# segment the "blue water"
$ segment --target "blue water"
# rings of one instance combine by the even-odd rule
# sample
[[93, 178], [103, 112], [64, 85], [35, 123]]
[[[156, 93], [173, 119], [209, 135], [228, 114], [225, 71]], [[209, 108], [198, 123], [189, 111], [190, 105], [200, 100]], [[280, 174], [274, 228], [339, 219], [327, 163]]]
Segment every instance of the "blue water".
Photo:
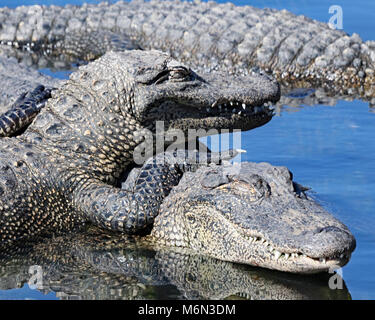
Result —
[[[296, 181], [313, 189], [316, 198], [330, 211], [347, 225], [357, 239], [357, 247], [348, 265], [343, 268], [343, 277], [353, 299], [375, 299], [375, 278], [373, 272], [373, 266], [375, 262], [375, 193], [375, 114], [371, 112], [367, 103], [355, 100], [351, 102], [340, 101], [334, 106], [319, 105], [311, 107], [289, 108], [263, 127], [242, 134], [242, 148], [248, 151], [242, 157], [242, 161], [266, 161], [276, 165], [285, 165], [293, 172]], [[341, 5], [343, 9], [343, 29], [349, 33], [357, 32], [364, 40], [375, 39], [375, 19], [373, 19], [375, 10], [375, 0], [336, 0], [332, 3], [322, 0], [309, 1], [305, 0], [257, 0], [251, 1], [239, 0], [234, 2], [239, 5], [248, 4], [259, 7], [284, 8], [297, 14], [302, 14], [321, 21], [328, 22], [331, 16], [328, 11], [330, 5]], [[54, 294], [45, 295], [26, 287], [0, 292], [0, 299], [37, 299], [56, 298]], [[70, 3], [79, 4], [85, 1], [42, 1], [38, 0], [20, 1], [7, 1], [0, 1], [0, 5], [13, 7], [23, 4], [60, 4]], [[93, 4], [99, 1], [86, 1]]]

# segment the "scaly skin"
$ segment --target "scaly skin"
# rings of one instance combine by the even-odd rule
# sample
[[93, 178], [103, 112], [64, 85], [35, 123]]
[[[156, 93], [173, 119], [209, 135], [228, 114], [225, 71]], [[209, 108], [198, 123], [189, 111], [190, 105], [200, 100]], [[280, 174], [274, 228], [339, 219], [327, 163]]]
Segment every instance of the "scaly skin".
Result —
[[45, 105], [49, 98], [51, 98], [51, 89], [46, 89], [44, 86], [40, 85], [31, 91], [27, 91], [21, 95], [19, 97], [10, 108], [10, 109], [0, 116], [0, 136], [4, 137], [14, 136], [23, 133], [29, 125], [36, 116]]
[[[50, 48], [58, 47], [58, 52], [83, 58], [89, 49], [95, 47], [92, 42], [99, 44], [109, 37], [104, 32], [111, 32], [118, 37], [126, 37], [123, 42], [138, 45], [145, 49], [158, 49], [168, 52], [180, 61], [187, 62], [196, 69], [208, 71], [219, 69], [231, 74], [247, 73], [254, 67], [260, 67], [273, 74], [283, 83], [304, 86], [322, 86], [338, 94], [358, 94], [364, 98], [375, 97], [375, 41], [363, 42], [357, 34], [350, 36], [342, 31], [330, 29], [326, 23], [318, 22], [303, 16], [297, 16], [284, 10], [259, 9], [249, 6], [236, 6], [232, 4], [200, 3], [173, 1], [154, 1], [148, 2], [136, 1], [129, 3], [121, 1], [111, 5], [105, 4], [76, 6], [68, 5], [64, 7], [50, 6], [26, 6], [15, 9], [3, 8], [0, 13], [1, 28], [0, 33], [0, 42], [19, 48], [43, 50], [41, 43]], [[108, 47], [116, 49], [117, 45], [110, 41], [105, 41], [104, 52]], [[100, 35], [90, 36], [91, 32], [103, 32], [102, 40]], [[80, 35], [77, 46], [77, 34]]]
[[[1, 138], [0, 143], [0, 237], [2, 246], [9, 246], [18, 241], [71, 228], [89, 221], [111, 230], [132, 233], [142, 230], [153, 222], [162, 199], [178, 181], [184, 171], [193, 168], [185, 163], [185, 153], [177, 157], [180, 162], [174, 163], [176, 159], [170, 154], [162, 154], [146, 161], [132, 191], [123, 191], [116, 187], [122, 172], [134, 162], [134, 151], [137, 146], [147, 145], [146, 129], [155, 135], [155, 121], [163, 119], [166, 129], [182, 129], [186, 134], [189, 129], [236, 128], [248, 130], [266, 123], [272, 118], [272, 112], [265, 104], [279, 100], [280, 90], [276, 82], [265, 75], [255, 74], [245, 77], [229, 77], [220, 73], [198, 75], [166, 54], [156, 51], [135, 51], [111, 52], [75, 72], [61, 88], [53, 91], [45, 107], [23, 134], [14, 138]], [[163, 166], [156, 166], [162, 160]]]
[[[140, 240], [129, 237], [125, 238], [105, 233], [101, 230], [91, 228], [86, 231], [62, 236], [47, 240], [24, 252], [0, 262], [0, 290], [7, 290], [21, 287], [26, 283], [40, 286], [36, 288], [43, 293], [54, 292], [59, 299], [132, 299], [227, 299], [277, 300], [304, 299], [351, 299], [345, 284], [342, 290], [330, 290], [327, 284], [329, 275], [317, 277], [303, 277], [235, 264], [181, 250], [178, 252], [167, 249], [153, 250]], [[32, 277], [38, 270], [42, 272], [42, 283], [33, 280]]]
[[[276, 167], [266, 163], [254, 163], [246, 162], [240, 164], [203, 167], [192, 173], [185, 173], [178, 186], [174, 187], [160, 207], [160, 214], [156, 217], [151, 232], [142, 241], [149, 241], [155, 248], [166, 247], [187, 249], [198, 254], [208, 255], [217, 259], [295, 273], [314, 273], [326, 271], [346, 265], [356, 245], [355, 239], [346, 226], [341, 223], [314, 201], [306, 196], [303, 187], [293, 181], [291, 172], [286, 167]], [[126, 190], [133, 183], [130, 175], [124, 186]]]

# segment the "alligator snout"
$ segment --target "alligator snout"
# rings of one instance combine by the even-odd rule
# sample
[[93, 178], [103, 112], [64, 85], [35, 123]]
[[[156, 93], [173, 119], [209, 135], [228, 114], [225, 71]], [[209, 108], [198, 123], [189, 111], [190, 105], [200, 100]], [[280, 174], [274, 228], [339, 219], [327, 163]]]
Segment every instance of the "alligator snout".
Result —
[[320, 227], [312, 231], [304, 233], [303, 236], [305, 245], [301, 246], [301, 252], [313, 258], [337, 258], [345, 254], [349, 254], [355, 249], [356, 245], [356, 241], [354, 237], [351, 233], [344, 225], [342, 226], [328, 225], [330, 226]]

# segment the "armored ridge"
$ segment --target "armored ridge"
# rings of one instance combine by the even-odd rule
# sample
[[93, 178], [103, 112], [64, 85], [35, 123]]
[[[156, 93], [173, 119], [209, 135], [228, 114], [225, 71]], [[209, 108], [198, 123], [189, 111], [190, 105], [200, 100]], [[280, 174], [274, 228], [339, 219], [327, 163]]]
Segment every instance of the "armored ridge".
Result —
[[[116, 188], [122, 172], [134, 162], [133, 154], [136, 147], [143, 143], [148, 132], [155, 134], [155, 121], [164, 120], [165, 129], [182, 129], [186, 134], [188, 129], [235, 128], [248, 130], [267, 123], [272, 117], [272, 111], [268, 106], [280, 98], [280, 90], [278, 84], [268, 76], [254, 73], [250, 76], [232, 77], [222, 73], [208, 74], [198, 74], [161, 51], [134, 51], [111, 52], [75, 72], [61, 88], [52, 92], [52, 97], [24, 134], [14, 138], [1, 138], [0, 143], [0, 237], [2, 246], [11, 246], [18, 241], [72, 228], [88, 221], [108, 229], [131, 233], [143, 230], [152, 223], [162, 200], [179, 180], [184, 170], [191, 169], [184, 153], [177, 159], [170, 154], [162, 154], [149, 159], [144, 165], [130, 193]], [[162, 166], [155, 166], [161, 162]]]
[[[317, 85], [325, 87], [339, 94], [360, 94], [363, 98], [374, 97], [375, 42], [370, 40], [364, 43], [356, 33], [351, 36], [342, 31], [330, 29], [328, 25], [302, 16], [297, 16], [284, 10], [259, 9], [249, 6], [236, 6], [232, 4], [200, 3], [173, 1], [135, 1], [130, 3], [120, 2], [111, 5], [107, 4], [57, 7], [35, 6], [12, 9], [2, 8], [0, 15], [1, 24], [0, 37], [2, 43], [29, 50], [35, 46], [39, 48], [41, 43], [58, 43], [56, 48], [74, 55], [76, 46], [79, 55], [83, 53], [82, 47], [96, 47], [89, 43], [93, 41], [103, 42], [99, 37], [90, 37], [90, 32], [112, 32], [117, 35], [128, 35], [137, 44], [146, 49], [162, 49], [181, 61], [188, 61], [191, 66], [209, 71], [218, 69], [237, 74], [242, 72], [247, 73], [254, 66], [262, 68], [274, 74], [279, 81], [306, 86]], [[68, 34], [80, 35], [79, 45], [73, 45], [76, 40], [70, 42]]]

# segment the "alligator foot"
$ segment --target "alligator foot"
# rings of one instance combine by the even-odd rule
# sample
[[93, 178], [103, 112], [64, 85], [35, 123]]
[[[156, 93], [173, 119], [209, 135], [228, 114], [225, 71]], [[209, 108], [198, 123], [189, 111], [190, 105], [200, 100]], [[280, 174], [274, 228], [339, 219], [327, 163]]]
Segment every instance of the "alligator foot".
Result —
[[208, 154], [191, 151], [179, 150], [172, 152], [166, 152], [159, 154], [145, 162], [140, 170], [128, 177], [126, 191], [106, 184], [98, 180], [92, 180], [87, 183], [85, 188], [81, 189], [75, 196], [75, 202], [77, 206], [87, 217], [90, 221], [99, 226], [114, 231], [121, 231], [129, 234], [138, 233], [144, 230], [153, 223], [154, 219], [159, 214], [159, 207], [172, 188], [178, 184], [184, 172], [191, 171], [196, 171], [199, 167], [214, 163], [220, 164], [223, 160], [229, 160], [233, 158], [241, 151], [235, 150], [230, 150], [219, 153], [212, 152]]
[[44, 106], [46, 102], [51, 96], [51, 89], [47, 89], [42, 85], [38, 85], [33, 91], [27, 92], [23, 94], [15, 101], [10, 110], [0, 116], [0, 137], [14, 136], [24, 131]]

